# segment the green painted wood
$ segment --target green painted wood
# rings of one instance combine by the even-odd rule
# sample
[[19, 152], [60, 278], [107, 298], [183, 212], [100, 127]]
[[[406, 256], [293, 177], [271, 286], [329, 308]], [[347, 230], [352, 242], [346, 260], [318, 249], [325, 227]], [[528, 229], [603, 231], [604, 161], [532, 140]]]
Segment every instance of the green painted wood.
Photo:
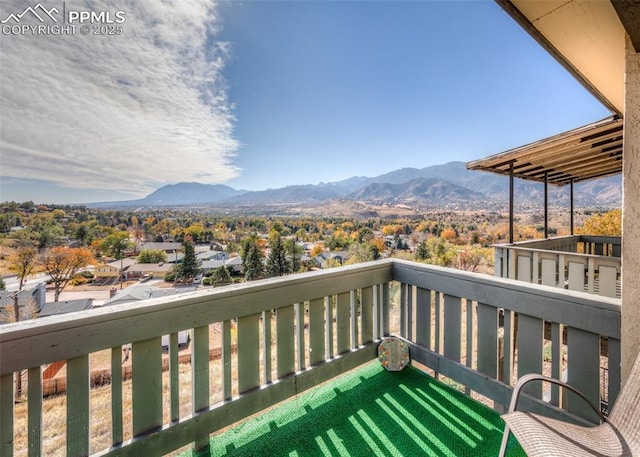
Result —
[[[563, 347], [562, 343], [563, 325], [556, 323], [551, 323], [551, 376], [557, 379], [561, 379], [563, 366]], [[561, 406], [561, 391], [558, 385], [551, 385], [551, 391], [550, 402], [557, 406]]]
[[116, 445], [123, 442], [123, 413], [122, 408], [123, 402], [122, 377], [122, 368], [123, 350], [122, 346], [111, 347], [111, 405], [112, 427], [112, 444]]
[[14, 432], [13, 428], [14, 422], [14, 378], [13, 373], [11, 373], [0, 376], [0, 455], [8, 457], [13, 457], [13, 452]]
[[259, 348], [259, 314], [255, 314], [249, 316], [239, 317], [237, 323], [237, 349], [238, 371], [238, 389], [241, 394], [260, 386], [260, 371]]
[[557, 272], [557, 262], [554, 260], [545, 258], [541, 260], [541, 271], [542, 269], [541, 278], [541, 284], [549, 286], [557, 286], [557, 280], [556, 282]]
[[[538, 318], [529, 316], [524, 314], [518, 314], [518, 321], [517, 345], [518, 353], [518, 361], [517, 376], [521, 377], [526, 374], [531, 373], [542, 373], [543, 346], [544, 330], [544, 321]], [[542, 398], [542, 387], [541, 383], [532, 383], [523, 390], [536, 398]]]
[[28, 456], [40, 457], [42, 450], [42, 401], [43, 397], [42, 386], [42, 376], [41, 367], [36, 367], [28, 369]]
[[[514, 326], [515, 317], [513, 312], [505, 309], [503, 315], [503, 354], [501, 380], [510, 386], [513, 380], [512, 380], [514, 356], [514, 348], [513, 344]], [[506, 407], [508, 403], [501, 403]]]
[[477, 371], [492, 378], [498, 378], [498, 330], [499, 316], [497, 308], [482, 303], [478, 303], [477, 316], [477, 332], [478, 336], [477, 347]]
[[444, 355], [453, 360], [459, 362], [461, 359], [461, 302], [460, 298], [449, 295], [444, 295], [444, 325], [443, 329], [444, 343]]
[[277, 372], [278, 380], [294, 372], [295, 370], [295, 312], [293, 304], [288, 306], [281, 307], [276, 310], [277, 355]]
[[521, 281], [532, 282], [532, 278], [531, 257], [527, 255], [521, 255], [521, 254], [517, 256], [517, 279]]
[[431, 348], [431, 291], [423, 288], [416, 288], [416, 302], [415, 306], [416, 310], [416, 325], [415, 340], [417, 344], [427, 348]]
[[162, 349], [161, 336], [146, 340], [132, 343], [132, 391], [133, 413], [133, 435], [135, 436], [162, 426]]
[[0, 331], [0, 375], [71, 358], [79, 355], [77, 341], [83, 341], [81, 352], [90, 353], [162, 335], [169, 335], [180, 330], [254, 314], [259, 314], [274, 303], [295, 303], [364, 287], [391, 280], [392, 260], [382, 260], [374, 262], [263, 280], [232, 287], [204, 289], [193, 293], [142, 301], [123, 307], [110, 307], [98, 308], [69, 317], [68, 315], [52, 316], [48, 319], [16, 323]]
[[295, 339], [296, 343], [296, 371], [301, 371], [305, 369], [306, 365], [305, 336], [305, 315], [306, 303], [303, 302], [294, 304], [295, 318], [295, 324], [296, 334]]
[[382, 333], [380, 337], [386, 336], [390, 334], [390, 305], [389, 283], [381, 283], [381, 325]]
[[67, 436], [67, 456], [82, 456], [89, 455], [89, 358], [87, 354], [67, 360], [67, 428], [66, 432]]
[[262, 361], [264, 383], [272, 382], [272, 327], [273, 321], [272, 317], [274, 313], [272, 310], [267, 310], [262, 313], [262, 336], [263, 334], [262, 343], [263, 358]]
[[474, 310], [475, 306], [473, 302], [469, 301], [466, 301], [466, 355], [466, 366], [471, 367], [473, 366], [473, 358], [475, 353], [474, 348], [476, 337], [476, 325], [474, 317]]
[[580, 262], [568, 261], [568, 288], [571, 290], [580, 291], [584, 291], [585, 283], [585, 268], [584, 263]]
[[[567, 331], [567, 363], [568, 367], [567, 382], [579, 390], [596, 405], [600, 404], [600, 337], [592, 333], [569, 327]], [[596, 423], [598, 419], [589, 406], [569, 392], [567, 396], [567, 410], [582, 417], [591, 418]]]
[[373, 340], [374, 336], [374, 318], [375, 314], [374, 305], [374, 292], [373, 287], [366, 287], [361, 290], [361, 341], [363, 345]]
[[313, 366], [325, 360], [325, 302], [324, 298], [317, 298], [309, 301], [309, 353], [310, 365]]
[[326, 351], [325, 354], [325, 358], [328, 359], [334, 357], [334, 337], [333, 339], [334, 331], [334, 327], [333, 323], [334, 315], [333, 311], [334, 307], [334, 301], [335, 297], [329, 296], [325, 298], [325, 347]]
[[221, 347], [222, 355], [221, 353], [222, 373], [222, 385], [223, 399], [228, 400], [232, 398], [232, 353], [231, 330], [231, 323], [228, 319], [222, 322], [222, 336], [221, 334], [222, 342]]
[[599, 295], [610, 297], [616, 297], [617, 293], [617, 289], [616, 285], [617, 279], [617, 271], [616, 267], [604, 266], [599, 266]]
[[345, 292], [337, 295], [336, 316], [336, 346], [337, 354], [341, 354], [350, 350], [350, 330], [351, 326], [350, 299], [350, 292]]
[[[193, 328], [193, 336], [191, 344], [192, 391], [192, 414], [209, 408], [209, 325]], [[206, 449], [209, 445], [209, 435], [207, 430], [201, 430], [194, 434], [195, 449], [198, 450]]]
[[622, 383], [621, 380], [621, 347], [620, 340], [613, 338], [609, 338], [607, 342], [608, 344], [608, 397], [609, 411], [611, 411], [617, 399], [620, 392]]
[[350, 333], [351, 349], [355, 349], [358, 345], [358, 339], [359, 327], [358, 323], [360, 314], [359, 309], [358, 301], [359, 301], [358, 295], [358, 291], [354, 290], [350, 290], [350, 317], [351, 315], [350, 324]]
[[133, 457], [163, 455], [190, 443], [194, 434], [199, 430], [207, 430], [213, 433], [267, 408], [316, 386], [374, 359], [377, 355], [377, 343], [371, 343], [357, 350], [337, 357], [327, 363], [321, 364], [313, 369], [289, 376], [278, 382], [240, 395], [232, 402], [228, 402], [171, 425], [165, 432], [149, 434], [132, 441], [126, 447], [110, 449], [99, 455], [103, 457]]
[[169, 337], [169, 378], [170, 400], [170, 421], [176, 421], [180, 418], [179, 397], [180, 388], [179, 383], [179, 344], [178, 333], [172, 333]]
[[442, 354], [443, 348], [443, 333], [442, 329], [443, 325], [443, 294], [439, 292], [436, 292], [435, 297], [435, 304], [434, 327], [434, 351], [439, 354]]

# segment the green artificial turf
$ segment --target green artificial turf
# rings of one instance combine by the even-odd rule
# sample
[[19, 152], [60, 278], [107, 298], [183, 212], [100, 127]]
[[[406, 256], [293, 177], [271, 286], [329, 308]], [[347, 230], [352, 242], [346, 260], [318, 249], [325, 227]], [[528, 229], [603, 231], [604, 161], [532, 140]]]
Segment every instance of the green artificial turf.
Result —
[[[410, 366], [399, 372], [387, 372], [376, 360], [285, 403], [226, 432], [212, 437], [209, 451], [186, 453], [182, 456], [420, 456], [497, 456], [504, 426], [499, 414]], [[518, 444], [511, 438], [508, 457], [526, 456]]]

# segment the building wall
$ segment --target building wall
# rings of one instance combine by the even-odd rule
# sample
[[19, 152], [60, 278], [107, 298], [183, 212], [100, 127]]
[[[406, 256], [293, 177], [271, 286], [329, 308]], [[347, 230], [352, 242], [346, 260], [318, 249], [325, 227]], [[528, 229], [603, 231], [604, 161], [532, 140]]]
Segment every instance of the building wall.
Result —
[[636, 53], [627, 37], [627, 45], [625, 91], [624, 132], [623, 199], [623, 244], [622, 267], [623, 280], [622, 301], [622, 379], [626, 379], [628, 372], [640, 349], [640, 53]]

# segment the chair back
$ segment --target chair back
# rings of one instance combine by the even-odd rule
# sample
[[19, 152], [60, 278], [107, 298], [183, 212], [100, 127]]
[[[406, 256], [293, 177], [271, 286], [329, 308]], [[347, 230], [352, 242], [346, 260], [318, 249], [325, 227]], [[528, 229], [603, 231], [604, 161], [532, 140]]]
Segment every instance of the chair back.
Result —
[[629, 443], [635, 443], [635, 445], [640, 445], [640, 353], [639, 353], [617, 399], [609, 418], [609, 422], [616, 427]]

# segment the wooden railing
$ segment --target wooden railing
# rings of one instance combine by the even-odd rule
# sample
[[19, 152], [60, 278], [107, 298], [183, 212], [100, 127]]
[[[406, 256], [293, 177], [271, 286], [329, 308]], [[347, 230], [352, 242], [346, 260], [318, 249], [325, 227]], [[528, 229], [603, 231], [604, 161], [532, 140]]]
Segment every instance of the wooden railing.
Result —
[[621, 240], [617, 237], [605, 237], [580, 235], [527, 241], [503, 245], [495, 245], [495, 271], [497, 276], [572, 290], [581, 291], [609, 297], [620, 297], [621, 289]]
[[[612, 298], [599, 297], [582, 292], [564, 291], [554, 288], [438, 267], [418, 265], [410, 262], [394, 261], [392, 278], [401, 283], [401, 318], [400, 333], [410, 343], [411, 357], [440, 374], [494, 401], [499, 409], [508, 404], [513, 383], [523, 374], [544, 372], [557, 378], [563, 378], [584, 392], [596, 404], [607, 403], [609, 407], [614, 403], [620, 389], [620, 300]], [[565, 403], [556, 389], [543, 398], [541, 387], [529, 390], [535, 400], [529, 406], [534, 409], [547, 408], [548, 404], [560, 406], [572, 416], [593, 419], [589, 407], [571, 397]], [[601, 368], [603, 359], [607, 360], [608, 377]], [[605, 358], [601, 357], [602, 341], [606, 341]]]
[[[42, 370], [48, 363], [67, 360], [66, 418], [61, 428], [66, 436], [66, 455], [132, 456], [165, 454], [193, 442], [198, 449], [207, 446], [209, 434], [375, 358], [378, 341], [389, 333], [395, 313], [389, 310], [394, 301], [399, 305], [399, 335], [409, 342], [413, 359], [495, 402], [497, 408], [507, 403], [514, 375], [542, 371], [545, 346], [551, 347], [551, 374], [568, 373], [569, 381], [582, 388], [595, 400], [615, 400], [620, 384], [620, 301], [482, 275], [397, 260], [386, 260], [228, 287], [1, 326], [0, 331], [0, 455], [12, 457], [19, 420], [14, 402], [14, 374], [27, 370], [27, 455], [51, 455], [43, 428]], [[111, 411], [106, 445], [94, 442], [90, 412], [94, 406], [90, 378], [92, 354], [106, 350], [111, 354], [110, 384], [100, 389], [110, 389]], [[178, 365], [178, 332], [190, 331], [191, 364]], [[608, 381], [601, 395], [600, 343], [604, 337], [608, 343]], [[131, 347], [132, 381], [123, 381], [122, 347]], [[587, 414], [570, 400], [567, 411], [580, 415]], [[169, 334], [169, 354], [162, 355], [162, 337]], [[551, 395], [551, 403], [564, 406], [557, 392]], [[211, 348], [219, 345], [220, 358], [211, 358]], [[550, 326], [550, 341], [545, 341], [545, 326]], [[163, 374], [163, 362], [168, 363], [169, 371]], [[399, 286], [398, 299], [390, 298]]]

